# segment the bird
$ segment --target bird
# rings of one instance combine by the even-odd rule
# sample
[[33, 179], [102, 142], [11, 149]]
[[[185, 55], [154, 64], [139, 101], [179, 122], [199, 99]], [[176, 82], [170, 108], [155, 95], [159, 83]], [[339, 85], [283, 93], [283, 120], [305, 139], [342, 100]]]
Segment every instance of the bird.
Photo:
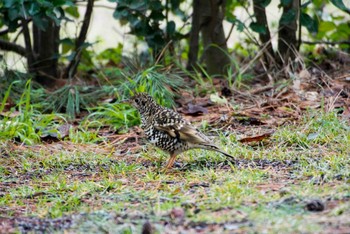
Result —
[[171, 109], [158, 105], [154, 99], [149, 94], [142, 92], [136, 94], [126, 101], [129, 104], [136, 108], [140, 115], [141, 119], [141, 128], [150, 142], [162, 150], [170, 154], [170, 157], [166, 165], [165, 170], [172, 168], [176, 158], [180, 154], [188, 150], [195, 149], [202, 149], [220, 152], [228, 158], [234, 159], [234, 156], [231, 155], [222, 150], [216, 145], [204, 134], [194, 127], [190, 122], [186, 120], [177, 112]]

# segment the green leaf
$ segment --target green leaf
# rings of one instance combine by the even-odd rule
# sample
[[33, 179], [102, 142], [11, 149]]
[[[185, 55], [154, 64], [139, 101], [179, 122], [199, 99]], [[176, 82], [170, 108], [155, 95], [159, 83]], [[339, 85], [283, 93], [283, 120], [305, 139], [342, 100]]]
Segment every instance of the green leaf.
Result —
[[56, 25], [60, 25], [60, 21], [61, 22], [60, 18], [57, 17], [57, 15], [50, 11], [46, 12], [46, 15], [55, 22]]
[[122, 19], [126, 18], [129, 14], [128, 9], [125, 7], [116, 7], [118, 8], [114, 11], [113, 16], [116, 19]]
[[296, 10], [294, 9], [290, 9], [290, 10], [283, 14], [282, 15], [280, 21], [280, 25], [287, 25], [294, 21], [296, 18]]
[[135, 10], [142, 11], [146, 9], [147, 8], [147, 4], [146, 1], [143, 1], [133, 0], [129, 6], [130, 9]]
[[160, 21], [164, 19], [165, 19], [165, 17], [161, 11], [152, 11], [149, 17], [156, 21]]
[[326, 32], [324, 33], [335, 30], [336, 28], [336, 26], [334, 22], [326, 21], [321, 21], [319, 25], [319, 32]]
[[287, 6], [294, 0], [281, 0], [281, 4], [279, 5], [283, 6]]
[[18, 18], [19, 14], [19, 13], [18, 9], [14, 8], [10, 8], [8, 11], [8, 16], [11, 22], [12, 21], [13, 21]]
[[243, 22], [237, 19], [236, 18], [235, 24], [237, 28], [238, 31], [243, 32], [244, 28], [245, 28], [245, 26]]
[[337, 29], [331, 34], [329, 38], [334, 41], [345, 40], [347, 40], [349, 36], [349, 33], [348, 33], [350, 30], [349, 25], [347, 23], [344, 23], [337, 25]]
[[261, 34], [266, 34], [267, 31], [265, 25], [260, 24], [256, 22], [252, 22], [249, 26], [254, 32]]
[[167, 35], [170, 36], [174, 35], [175, 31], [176, 25], [174, 21], [169, 21], [166, 28], [167, 31]]
[[228, 102], [226, 98], [224, 97], [220, 97], [218, 93], [214, 93], [216, 94], [211, 94], [210, 97], [210, 101], [214, 102], [212, 103], [222, 104], [226, 104]]
[[162, 1], [156, 0], [151, 1], [153, 0], [151, 0], [149, 5], [149, 9], [150, 8], [154, 11], [163, 11], [163, 6], [161, 2]]
[[36, 15], [32, 17], [33, 19], [33, 23], [41, 30], [45, 31], [46, 28], [48, 24], [48, 21], [44, 18], [38, 15]]
[[312, 18], [307, 14], [303, 12], [302, 12], [300, 17], [301, 25], [307, 28], [310, 33], [317, 33], [318, 31], [318, 22], [317, 20]]
[[54, 7], [54, 5], [49, 1], [38, 1], [39, 5], [40, 3], [41, 8], [44, 8], [52, 10]]
[[172, 10], [174, 10], [178, 9], [180, 4], [180, 0], [170, 0]]
[[254, 0], [255, 3], [259, 6], [265, 8], [270, 4], [271, 0]]
[[65, 38], [61, 40], [60, 41], [60, 42], [62, 46], [62, 54], [65, 54], [74, 48], [75, 44], [74, 46], [74, 41], [70, 38]]
[[40, 12], [40, 7], [36, 2], [32, 2], [29, 7], [28, 12], [30, 15], [34, 15]]
[[78, 17], [79, 19], [80, 13], [79, 15], [78, 7], [76, 6], [70, 6], [66, 8], [65, 7], [65, 12], [66, 12], [70, 15], [77, 19]]
[[9, 8], [10, 8], [16, 3], [18, 2], [15, 0], [4, 0], [4, 7]]
[[69, 5], [73, 2], [65, 0], [53, 0], [50, 2], [54, 5], [53, 6], [57, 7], [65, 5]]
[[342, 0], [330, 0], [330, 2], [338, 8], [344, 11], [349, 12], [350, 12], [350, 9], [346, 7]]
[[227, 19], [226, 20], [231, 23], [235, 25], [236, 25], [238, 31], [242, 32], [244, 30], [245, 26], [243, 22], [237, 19], [232, 15], [232, 17], [227, 17]]
[[308, 5], [312, 3], [312, 1], [308, 1], [302, 4], [301, 5], [301, 9], [305, 9]]

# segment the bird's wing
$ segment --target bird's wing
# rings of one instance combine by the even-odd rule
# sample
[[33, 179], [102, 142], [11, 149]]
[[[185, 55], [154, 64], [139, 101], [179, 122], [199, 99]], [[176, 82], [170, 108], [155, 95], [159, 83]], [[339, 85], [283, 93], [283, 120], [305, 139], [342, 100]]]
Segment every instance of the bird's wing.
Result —
[[187, 141], [191, 143], [198, 144], [208, 143], [211, 141], [204, 134], [199, 131], [181, 116], [179, 113], [175, 112], [164, 112], [162, 117], [157, 119], [155, 122], [154, 127], [158, 130], [163, 131], [167, 133], [171, 136], [180, 140]]
[[195, 144], [200, 144], [209, 143], [210, 141], [203, 133], [199, 132], [196, 128], [191, 125], [185, 124], [186, 125], [181, 125], [182, 127], [178, 125], [159, 126], [155, 126], [156, 129], [165, 132], [171, 136], [175, 138], [179, 138], [181, 140], [189, 142]]
[[199, 131], [187, 121], [178, 113], [174, 111], [168, 109], [158, 114], [160, 115], [155, 120], [154, 126], [158, 131], [163, 131], [167, 133], [171, 136], [175, 138], [175, 137], [181, 140], [196, 144], [210, 143], [209, 138]]

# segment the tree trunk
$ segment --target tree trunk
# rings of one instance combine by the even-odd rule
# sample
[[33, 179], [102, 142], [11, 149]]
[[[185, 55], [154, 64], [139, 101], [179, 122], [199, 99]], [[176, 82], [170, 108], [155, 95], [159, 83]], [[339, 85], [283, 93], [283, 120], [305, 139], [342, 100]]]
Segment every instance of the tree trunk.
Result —
[[33, 45], [34, 53], [36, 58], [33, 65], [35, 74], [36, 74], [35, 79], [38, 83], [48, 87], [53, 87], [55, 84], [55, 80], [58, 79], [58, 65], [59, 43], [59, 33], [60, 27], [56, 25], [54, 21], [48, 18], [48, 25], [45, 30], [40, 30], [37, 26], [33, 25]]
[[193, 16], [190, 40], [189, 62], [188, 67], [194, 66], [197, 62], [198, 50], [199, 30], [202, 34], [204, 51], [203, 56], [207, 69], [209, 75], [222, 75], [226, 73], [226, 71], [230, 64], [230, 58], [229, 58], [225, 35], [222, 23], [224, 16], [226, 1], [214, 0], [194, 0], [193, 5]]
[[300, 9], [299, 4], [299, 0], [291, 0], [288, 4], [283, 6], [283, 12], [279, 22], [278, 41], [278, 52], [280, 53], [279, 64], [287, 64], [290, 59], [294, 60], [297, 50], [297, 44], [298, 42], [296, 37], [298, 28], [297, 25], [297, 20], [299, 19]]
[[65, 72], [64, 76], [69, 79], [73, 78], [76, 73], [79, 62], [80, 64], [81, 55], [89, 27], [92, 15], [94, 3], [94, 0], [88, 0], [83, 22], [78, 38], [76, 39], [75, 48], [75, 53], [72, 59], [68, 65]]
[[34, 65], [35, 57], [33, 52], [32, 45], [29, 28], [28, 25], [28, 21], [22, 18], [21, 23], [23, 31], [24, 40], [25, 44], [25, 51], [26, 51], [25, 55], [27, 59], [27, 63], [28, 71], [30, 72], [34, 72]]
[[261, 48], [266, 47], [264, 51], [264, 59], [267, 64], [271, 63], [271, 58], [275, 57], [271, 41], [271, 38], [269, 29], [266, 15], [265, 6], [262, 4], [266, 1], [262, 0], [253, 0], [253, 8], [257, 23], [260, 25], [263, 25], [265, 29], [265, 33], [259, 33], [259, 38], [261, 42], [262, 43]]
[[198, 56], [199, 48], [199, 36], [201, 24], [201, 15], [199, 11], [201, 2], [201, 0], [193, 0], [193, 7], [192, 22], [190, 34], [190, 40], [189, 44], [190, 46], [188, 56], [188, 60], [187, 69], [189, 70], [193, 70], [191, 69], [196, 68]]

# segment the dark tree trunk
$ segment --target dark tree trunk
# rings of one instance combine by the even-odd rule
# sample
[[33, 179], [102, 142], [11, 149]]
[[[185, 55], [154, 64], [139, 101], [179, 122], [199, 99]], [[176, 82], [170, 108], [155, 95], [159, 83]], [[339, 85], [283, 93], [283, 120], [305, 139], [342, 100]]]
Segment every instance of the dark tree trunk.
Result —
[[266, 1], [262, 0], [253, 0], [253, 8], [254, 12], [257, 22], [259, 25], [263, 25], [265, 29], [265, 33], [259, 33], [259, 38], [262, 44], [261, 48], [265, 47], [264, 55], [264, 59], [267, 64], [275, 57], [274, 52], [272, 46], [270, 33], [267, 20], [265, 8], [266, 7], [262, 4]]
[[199, 36], [201, 24], [201, 15], [199, 11], [200, 9], [201, 0], [193, 0], [193, 7], [192, 22], [190, 34], [190, 40], [189, 44], [190, 46], [188, 56], [188, 60], [187, 69], [189, 70], [193, 70], [191, 69], [196, 68], [198, 56], [199, 48]]
[[230, 64], [230, 57], [229, 59], [225, 35], [222, 23], [224, 16], [226, 1], [214, 0], [194, 0], [193, 7], [193, 16], [190, 43], [189, 60], [188, 67], [194, 66], [197, 62], [198, 50], [199, 30], [202, 34], [204, 51], [203, 56], [207, 69], [209, 75], [221, 75], [225, 73]]
[[78, 38], [76, 39], [75, 48], [75, 53], [66, 70], [64, 76], [69, 79], [73, 78], [77, 70], [78, 64], [80, 63], [81, 55], [89, 27], [92, 15], [94, 3], [94, 0], [88, 0], [88, 1], [82, 27], [81, 28]]
[[224, 17], [226, 1], [214, 0], [210, 0], [208, 4], [203, 3], [204, 7], [206, 4], [211, 13], [203, 25], [202, 30], [203, 41], [204, 49], [204, 58], [207, 68], [209, 74], [212, 75], [225, 74], [230, 64], [230, 59], [228, 55], [228, 50], [227, 48], [225, 35], [222, 23]]
[[32, 47], [30, 32], [29, 30], [28, 23], [29, 22], [24, 19], [22, 19], [21, 22], [22, 27], [25, 46], [25, 51], [26, 51], [25, 55], [27, 59], [27, 64], [29, 73], [30, 72], [34, 72], [34, 67], [33, 65], [35, 61], [35, 59]]
[[33, 45], [34, 53], [36, 58], [33, 66], [35, 74], [36, 74], [35, 79], [38, 83], [48, 87], [53, 87], [55, 84], [55, 80], [58, 79], [58, 71], [59, 37], [59, 32], [60, 28], [56, 25], [54, 21], [48, 18], [48, 25], [44, 31], [33, 25]]
[[[299, 18], [300, 9], [299, 4], [299, 0], [291, 0], [288, 5], [283, 6], [283, 12], [281, 18], [279, 22], [278, 41], [278, 52], [280, 53], [279, 62], [282, 64], [287, 64], [289, 59], [294, 59], [297, 51], [298, 44], [297, 37], [296, 38], [298, 28], [297, 25], [297, 21]], [[293, 18], [287, 21], [286, 22], [286, 18], [291, 18], [289, 17], [294, 14]]]

